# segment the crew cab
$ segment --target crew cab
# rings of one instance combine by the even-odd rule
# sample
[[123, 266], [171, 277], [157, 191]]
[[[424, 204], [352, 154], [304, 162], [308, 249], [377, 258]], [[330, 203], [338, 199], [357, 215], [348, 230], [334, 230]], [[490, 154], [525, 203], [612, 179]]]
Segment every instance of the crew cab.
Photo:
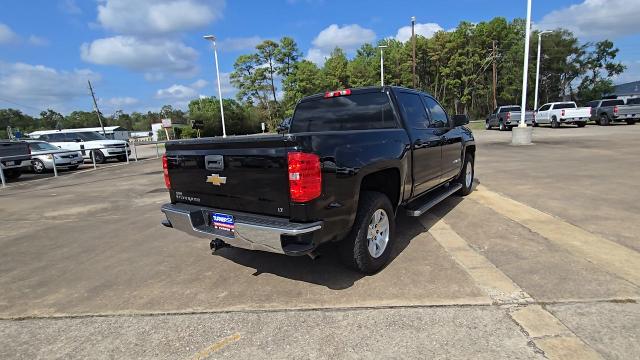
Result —
[[30, 151], [28, 145], [22, 142], [5, 140], [0, 140], [0, 169], [2, 172], [3, 179], [14, 179], [19, 178], [23, 171], [28, 169], [32, 166]]
[[110, 159], [114, 158], [122, 162], [126, 161], [128, 156], [131, 152], [126, 141], [120, 140], [111, 140], [98, 133], [93, 131], [57, 130], [48, 130], [46, 131], [38, 131], [28, 134], [31, 138], [48, 142], [62, 149], [74, 151], [80, 151], [85, 159], [90, 159], [94, 156], [96, 163], [103, 163]]
[[292, 255], [315, 255], [317, 247], [328, 242], [339, 242], [341, 256], [347, 264], [364, 273], [375, 273], [387, 264], [396, 239], [394, 234], [396, 214], [404, 210], [409, 216], [419, 216], [436, 204], [454, 193], [465, 195], [471, 192], [474, 173], [475, 144], [472, 132], [465, 126], [469, 121], [463, 114], [450, 117], [432, 95], [404, 88], [386, 86], [333, 91], [304, 98], [297, 104], [287, 134], [277, 134], [221, 137], [171, 141], [166, 144], [166, 153], [162, 159], [165, 183], [169, 191], [171, 201], [160, 208], [166, 216], [163, 225], [209, 240], [213, 252], [227, 246]]
[[608, 126], [611, 122], [618, 121], [624, 121], [628, 124], [633, 126], [640, 117], [640, 98], [635, 99], [628, 99], [626, 103], [623, 99], [609, 99], [595, 100], [588, 103], [592, 110], [591, 115], [591, 119], [601, 126]]
[[[521, 107], [517, 105], [498, 106], [486, 119], [485, 123], [485, 127], [488, 131], [495, 126], [501, 131], [511, 130], [513, 127], [518, 126], [521, 119]], [[525, 123], [528, 125], [532, 125], [534, 120], [534, 111], [525, 111]]]
[[552, 128], [558, 128], [562, 124], [574, 124], [580, 127], [584, 127], [591, 116], [591, 107], [577, 107], [576, 102], [556, 102], [545, 104], [539, 108], [535, 115], [534, 127], [543, 124], [550, 124]]

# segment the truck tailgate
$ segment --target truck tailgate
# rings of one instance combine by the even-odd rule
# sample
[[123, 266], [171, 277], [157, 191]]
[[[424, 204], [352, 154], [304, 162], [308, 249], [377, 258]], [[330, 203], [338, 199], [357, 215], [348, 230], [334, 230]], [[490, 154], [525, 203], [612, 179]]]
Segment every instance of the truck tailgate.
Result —
[[591, 117], [591, 108], [589, 107], [581, 107], [577, 108], [573, 108], [561, 109], [565, 111], [565, 115], [561, 117], [564, 118], [587, 118]]
[[289, 187], [287, 165], [287, 147], [294, 144], [282, 135], [262, 135], [260, 136], [237, 136], [224, 138], [210, 138], [168, 142], [166, 154], [172, 191], [176, 201], [197, 204], [216, 208], [280, 216], [289, 216]]

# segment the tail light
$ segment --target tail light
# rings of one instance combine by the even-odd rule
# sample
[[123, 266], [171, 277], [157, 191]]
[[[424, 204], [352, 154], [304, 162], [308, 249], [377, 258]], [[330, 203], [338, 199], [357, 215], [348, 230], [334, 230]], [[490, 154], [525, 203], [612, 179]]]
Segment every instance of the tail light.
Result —
[[347, 90], [336, 91], [326, 92], [324, 96], [324, 98], [329, 98], [341, 96], [346, 96], [351, 95], [351, 90], [349, 89], [345, 89]]
[[561, 111], [561, 116], [565, 116], [565, 111], [563, 108]]
[[619, 110], [618, 107], [619, 106], [614, 106], [614, 110], [613, 108], [614, 115], [617, 115]]
[[163, 173], [164, 177], [165, 185], [167, 188], [167, 189], [171, 189], [171, 183], [168, 170], [168, 163], [167, 159], [166, 154], [163, 154], [162, 159]]
[[509, 121], [511, 117], [511, 115], [509, 111], [508, 113], [507, 111], [506, 116], [507, 121]]
[[288, 170], [290, 190], [290, 197], [293, 202], [306, 202], [314, 199], [320, 196], [321, 192], [321, 173], [319, 156], [312, 154], [300, 152], [290, 152], [288, 155]]

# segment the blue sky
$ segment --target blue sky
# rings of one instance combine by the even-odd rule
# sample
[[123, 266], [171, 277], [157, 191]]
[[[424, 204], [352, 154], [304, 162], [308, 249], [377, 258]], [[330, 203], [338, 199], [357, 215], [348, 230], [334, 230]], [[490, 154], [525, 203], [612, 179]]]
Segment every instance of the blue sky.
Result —
[[[73, 109], [92, 110], [85, 81], [91, 79], [99, 99], [99, 105], [105, 114], [112, 114], [115, 110], [136, 111], [158, 110], [164, 103], [184, 108], [189, 99], [217, 93], [211, 48], [201, 35], [212, 33], [218, 36], [223, 95], [230, 98], [236, 93], [228, 81], [228, 75], [237, 56], [251, 51], [253, 46], [262, 39], [278, 39], [284, 35], [292, 36], [309, 59], [318, 62], [336, 45], [351, 51], [362, 43], [388, 37], [405, 38], [410, 16], [417, 16], [418, 33], [428, 36], [436, 30], [454, 28], [462, 19], [477, 23], [500, 15], [509, 19], [526, 16], [526, 0], [498, 0], [494, 1], [454, 0], [446, 2], [418, 1], [355, 1], [305, 0], [236, 1], [226, 0], [3, 0], [0, 13], [0, 108], [13, 107], [34, 115], [49, 107], [66, 114]], [[629, 68], [615, 83], [640, 80], [640, 0], [533, 0], [533, 22], [540, 28], [566, 27], [572, 30], [584, 41], [611, 38], [620, 49], [619, 59]]]

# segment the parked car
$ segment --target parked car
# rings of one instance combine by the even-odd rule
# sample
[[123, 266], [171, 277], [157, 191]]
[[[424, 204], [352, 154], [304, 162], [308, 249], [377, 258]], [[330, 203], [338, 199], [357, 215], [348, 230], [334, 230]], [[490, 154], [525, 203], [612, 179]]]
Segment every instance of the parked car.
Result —
[[[496, 126], [501, 131], [511, 130], [514, 126], [518, 126], [521, 119], [521, 107], [518, 105], [507, 105], [498, 107], [486, 118], [485, 124], [485, 128], [489, 130]], [[525, 111], [525, 123], [528, 125], [532, 125], [534, 120], [534, 111]]]
[[584, 127], [591, 116], [591, 107], [577, 107], [576, 102], [556, 102], [545, 104], [539, 108], [535, 115], [534, 127], [543, 124], [550, 124], [552, 128], [558, 128], [562, 124], [574, 124], [580, 127]]
[[222, 137], [171, 141], [166, 144], [166, 153], [162, 158], [165, 183], [169, 190], [171, 202], [161, 206], [166, 218], [163, 225], [209, 240], [212, 251], [228, 246], [292, 255], [314, 255], [319, 245], [338, 241], [343, 261], [363, 273], [375, 273], [388, 263], [395, 241], [395, 215], [402, 210], [410, 216], [419, 216], [436, 204], [454, 193], [465, 195], [472, 191], [476, 145], [465, 115], [450, 116], [431, 95], [409, 89], [389, 86], [341, 90], [303, 98], [297, 105], [287, 134]]
[[640, 119], [640, 98], [637, 100], [631, 99], [626, 102], [622, 99], [606, 99], [590, 101], [587, 105], [592, 108], [591, 116], [591, 120], [595, 121], [598, 125], [607, 126], [612, 122], [617, 121], [625, 121], [627, 124], [632, 125], [636, 123], [636, 121]]
[[[31, 165], [31, 157], [28, 146], [24, 143], [16, 141], [0, 140], [0, 167], [2, 170], [3, 174], [6, 179], [14, 179], [19, 178], [24, 170], [28, 169]], [[7, 157], [7, 159], [1, 159]]]
[[63, 149], [69, 150], [80, 151], [85, 159], [90, 159], [94, 155], [96, 163], [103, 163], [111, 158], [115, 158], [120, 161], [126, 161], [127, 157], [125, 151], [130, 152], [126, 141], [120, 140], [111, 140], [96, 132], [76, 132], [54, 131], [40, 131], [29, 134], [30, 137], [36, 139], [48, 142]]
[[28, 145], [32, 156], [32, 170], [36, 173], [43, 173], [54, 168], [54, 160], [56, 168], [61, 169], [76, 170], [83, 162], [83, 155], [78, 151], [65, 152], [50, 154], [53, 151], [62, 151], [59, 147], [44, 141], [27, 140], [25, 141]]

